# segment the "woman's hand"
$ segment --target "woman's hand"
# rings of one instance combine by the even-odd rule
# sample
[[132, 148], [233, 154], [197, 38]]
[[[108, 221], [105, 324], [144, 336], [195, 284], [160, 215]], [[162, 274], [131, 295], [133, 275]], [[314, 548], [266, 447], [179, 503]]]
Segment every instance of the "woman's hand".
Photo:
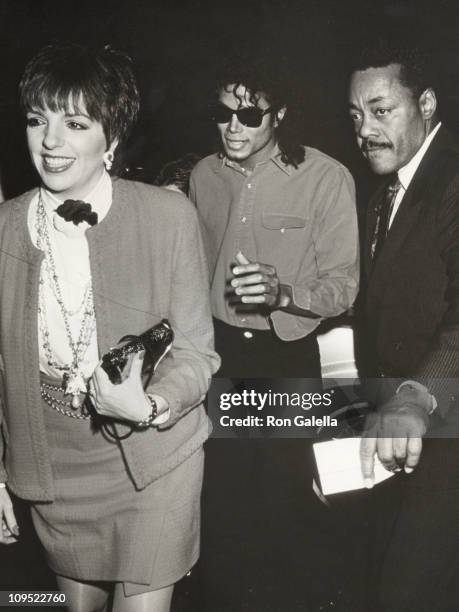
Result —
[[143, 362], [144, 352], [129, 356], [125, 369], [126, 377], [121, 384], [112, 384], [108, 376], [99, 363], [95, 369], [92, 377], [89, 382], [89, 393], [97, 413], [101, 415], [117, 419], [138, 422], [145, 420], [151, 413], [151, 405], [143, 389], [141, 378], [141, 373]]
[[6, 488], [0, 488], [0, 516], [1, 520], [0, 531], [0, 544], [11, 544], [17, 542], [19, 535], [19, 530], [13, 508], [13, 505], [9, 494]]

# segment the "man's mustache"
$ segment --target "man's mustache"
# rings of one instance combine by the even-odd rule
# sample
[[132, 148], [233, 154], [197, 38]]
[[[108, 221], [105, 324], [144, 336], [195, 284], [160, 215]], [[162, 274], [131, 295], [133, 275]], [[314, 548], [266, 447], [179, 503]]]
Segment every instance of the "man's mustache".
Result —
[[385, 142], [381, 142], [370, 140], [366, 140], [362, 142], [361, 147], [360, 147], [363, 153], [367, 153], [372, 151], [372, 150], [391, 149], [392, 147], [391, 143]]

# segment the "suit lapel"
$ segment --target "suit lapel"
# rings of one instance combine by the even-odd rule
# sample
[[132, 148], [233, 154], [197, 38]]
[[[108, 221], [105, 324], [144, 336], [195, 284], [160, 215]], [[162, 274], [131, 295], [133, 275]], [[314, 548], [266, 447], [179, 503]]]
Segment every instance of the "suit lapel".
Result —
[[398, 258], [400, 250], [402, 249], [408, 234], [416, 228], [418, 218], [423, 209], [423, 198], [413, 198], [410, 185], [400, 205], [379, 256], [374, 265], [373, 275], [377, 275], [379, 270], [387, 268], [391, 261]]
[[[384, 182], [371, 201], [367, 219], [368, 220], [365, 258], [367, 277], [372, 276], [372, 280], [378, 277], [378, 271], [386, 268], [392, 260], [396, 258], [402, 248], [406, 238], [410, 231], [414, 230], [418, 218], [423, 209], [423, 204], [428, 202], [428, 190], [437, 173], [436, 168], [440, 157], [445, 150], [455, 149], [454, 141], [445, 128], [440, 128], [421, 161], [400, 205], [377, 261], [373, 264], [370, 255], [371, 242], [377, 217], [378, 205], [382, 204], [388, 181]], [[429, 205], [435, 205], [435, 202], [430, 202]]]

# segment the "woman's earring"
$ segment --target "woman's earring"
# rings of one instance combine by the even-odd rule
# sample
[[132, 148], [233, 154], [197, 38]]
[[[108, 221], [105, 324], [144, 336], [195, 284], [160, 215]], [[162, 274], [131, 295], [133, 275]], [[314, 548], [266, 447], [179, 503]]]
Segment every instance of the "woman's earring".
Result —
[[114, 155], [112, 151], [108, 151], [104, 153], [103, 158], [103, 162], [107, 171], [110, 171], [112, 167], [114, 159]]

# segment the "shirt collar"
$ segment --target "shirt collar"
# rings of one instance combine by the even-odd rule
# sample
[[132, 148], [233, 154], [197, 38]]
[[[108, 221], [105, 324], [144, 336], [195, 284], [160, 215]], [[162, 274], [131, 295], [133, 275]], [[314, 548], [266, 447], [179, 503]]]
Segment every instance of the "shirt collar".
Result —
[[408, 189], [409, 185], [432, 141], [441, 126], [441, 121], [426, 138], [417, 152], [407, 164], [398, 170], [398, 178], [405, 192]]
[[287, 163], [285, 163], [282, 159], [282, 153], [279, 148], [277, 144], [276, 145], [276, 150], [271, 158], [272, 161], [283, 171], [288, 175], [292, 174], [291, 173], [291, 166]]
[[[288, 175], [292, 174], [290, 166], [282, 161], [282, 153], [279, 148], [278, 144], [276, 143], [273, 149], [271, 156], [265, 160], [258, 163], [255, 167], [256, 168], [267, 163], [272, 162], [283, 171]], [[249, 175], [250, 173], [244, 170], [242, 166], [236, 162], [233, 161], [228, 158], [225, 155], [221, 154], [221, 160], [218, 166], [218, 170], [226, 166], [231, 168], [245, 175]]]
[[[98, 214], [98, 223], [108, 214], [112, 201], [112, 183], [109, 174], [104, 170], [99, 180], [95, 186], [82, 200], [91, 204], [92, 210]], [[63, 201], [46, 189], [42, 189], [42, 197], [46, 212], [50, 215]]]

